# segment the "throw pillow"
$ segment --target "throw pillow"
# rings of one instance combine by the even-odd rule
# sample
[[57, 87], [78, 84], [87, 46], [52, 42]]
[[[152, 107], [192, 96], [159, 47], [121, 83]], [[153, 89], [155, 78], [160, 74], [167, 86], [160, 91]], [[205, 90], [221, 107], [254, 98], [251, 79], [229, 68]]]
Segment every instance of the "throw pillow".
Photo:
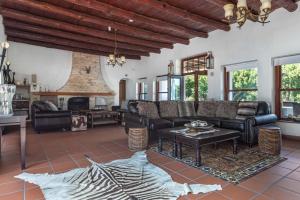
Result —
[[199, 101], [198, 104], [197, 116], [214, 117], [216, 116], [217, 105], [218, 105], [216, 101]]
[[238, 104], [238, 102], [230, 101], [219, 101], [218, 104], [216, 112], [216, 117], [231, 119], [235, 119], [237, 114]]
[[51, 107], [50, 109], [49, 105], [42, 101], [36, 101], [32, 103], [34, 104], [33, 105], [40, 111], [51, 111]]
[[236, 119], [244, 120], [249, 117], [254, 116], [256, 115], [258, 106], [258, 102], [240, 102], [238, 107]]
[[196, 116], [195, 108], [194, 103], [195, 102], [190, 101], [186, 101], [184, 102], [178, 102], [178, 108], [179, 116], [182, 117], [192, 117]]
[[161, 101], [159, 104], [160, 116], [164, 118], [173, 118], [178, 117], [178, 106], [176, 101]]
[[51, 111], [58, 111], [58, 108], [57, 107], [53, 102], [49, 101], [45, 101], [46, 104], [50, 107]]
[[160, 117], [158, 113], [158, 110], [156, 105], [154, 104], [156, 103], [150, 102], [144, 102], [140, 101], [137, 106], [139, 114], [140, 115], [146, 116], [147, 118], [154, 119], [159, 119]]

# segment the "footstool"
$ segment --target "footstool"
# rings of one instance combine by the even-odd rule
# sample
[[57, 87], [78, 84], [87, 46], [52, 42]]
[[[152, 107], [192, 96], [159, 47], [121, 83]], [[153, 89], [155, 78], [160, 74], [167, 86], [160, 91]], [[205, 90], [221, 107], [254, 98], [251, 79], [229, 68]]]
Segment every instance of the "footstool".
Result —
[[279, 127], [273, 126], [265, 126], [267, 127], [263, 127], [259, 128], [259, 133], [258, 140], [260, 151], [266, 153], [273, 155], [279, 155], [281, 151], [282, 141], [282, 137], [281, 130]]
[[72, 115], [72, 121], [71, 130], [74, 131], [83, 131], [87, 130], [87, 116], [85, 115]]
[[128, 146], [130, 150], [135, 151], [140, 151], [146, 149], [148, 145], [148, 133], [147, 128], [129, 128], [128, 137]]

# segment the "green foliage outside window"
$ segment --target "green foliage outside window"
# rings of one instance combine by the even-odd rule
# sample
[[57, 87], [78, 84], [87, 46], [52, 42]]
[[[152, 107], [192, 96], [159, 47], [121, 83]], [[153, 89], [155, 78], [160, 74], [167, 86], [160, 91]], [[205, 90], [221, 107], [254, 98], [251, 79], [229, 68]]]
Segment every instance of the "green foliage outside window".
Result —
[[300, 103], [300, 67], [300, 63], [296, 64], [293, 64], [283, 65], [281, 69], [282, 71], [281, 89], [299, 89], [298, 91], [282, 91], [281, 93], [282, 101], [285, 102], [296, 102]]
[[199, 95], [199, 100], [205, 100], [207, 99], [208, 89], [208, 77], [205, 75], [200, 75], [199, 78], [198, 87], [199, 93], [198, 91]]
[[[231, 90], [235, 90], [244, 89], [244, 90], [251, 89], [257, 89], [257, 78], [258, 74], [257, 73], [257, 69], [255, 68], [256, 69], [251, 69], [239, 70], [231, 72], [230, 73], [232, 84], [231, 83], [232, 87]], [[238, 101], [252, 101], [257, 100], [257, 91], [235, 91], [233, 92], [232, 93], [232, 99], [229, 100]]]
[[191, 101], [195, 100], [195, 84], [194, 75], [189, 75], [185, 76], [185, 100], [190, 101]]

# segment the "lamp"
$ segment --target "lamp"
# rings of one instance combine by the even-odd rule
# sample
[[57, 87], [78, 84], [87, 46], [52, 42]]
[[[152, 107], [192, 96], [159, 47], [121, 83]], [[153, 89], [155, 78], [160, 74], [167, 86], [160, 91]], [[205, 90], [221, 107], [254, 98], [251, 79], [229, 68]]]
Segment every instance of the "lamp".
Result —
[[205, 65], [206, 69], [214, 69], [214, 57], [211, 51], [209, 51], [208, 53], [207, 51], [207, 56], [205, 58]]

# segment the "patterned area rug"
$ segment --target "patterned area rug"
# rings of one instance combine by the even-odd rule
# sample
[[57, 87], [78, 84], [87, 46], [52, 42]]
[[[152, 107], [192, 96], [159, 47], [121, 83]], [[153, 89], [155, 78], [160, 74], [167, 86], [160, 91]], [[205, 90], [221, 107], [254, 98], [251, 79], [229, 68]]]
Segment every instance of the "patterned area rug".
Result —
[[[199, 169], [209, 174], [235, 184], [237, 184], [244, 180], [281, 162], [287, 159], [279, 156], [274, 156], [260, 152], [258, 147], [249, 148], [248, 146], [244, 145], [238, 145], [238, 154], [235, 155], [233, 154], [232, 143], [226, 143], [226, 142], [219, 144], [217, 148], [214, 147], [214, 145], [209, 145], [202, 147], [201, 151], [202, 166], [198, 167], [195, 164], [195, 152], [193, 148], [189, 147], [183, 147], [182, 151], [183, 159], [174, 158], [172, 154], [172, 144], [164, 141], [163, 146], [163, 150], [160, 154], [170, 157], [194, 167]], [[157, 143], [151, 146], [151, 150], [158, 152]]]
[[148, 162], [145, 152], [138, 152], [128, 159], [116, 160], [106, 164], [102, 164], [89, 160], [91, 162], [91, 166], [84, 168], [79, 168], [64, 173], [48, 175], [50, 174], [35, 174], [23, 173], [15, 177], [40, 186], [44, 195], [46, 200], [118, 200], [176, 200], [179, 196], [191, 193], [195, 194], [204, 193], [217, 190], [221, 190], [221, 185], [181, 184], [172, 181], [171, 177], [168, 173], [156, 166]]

